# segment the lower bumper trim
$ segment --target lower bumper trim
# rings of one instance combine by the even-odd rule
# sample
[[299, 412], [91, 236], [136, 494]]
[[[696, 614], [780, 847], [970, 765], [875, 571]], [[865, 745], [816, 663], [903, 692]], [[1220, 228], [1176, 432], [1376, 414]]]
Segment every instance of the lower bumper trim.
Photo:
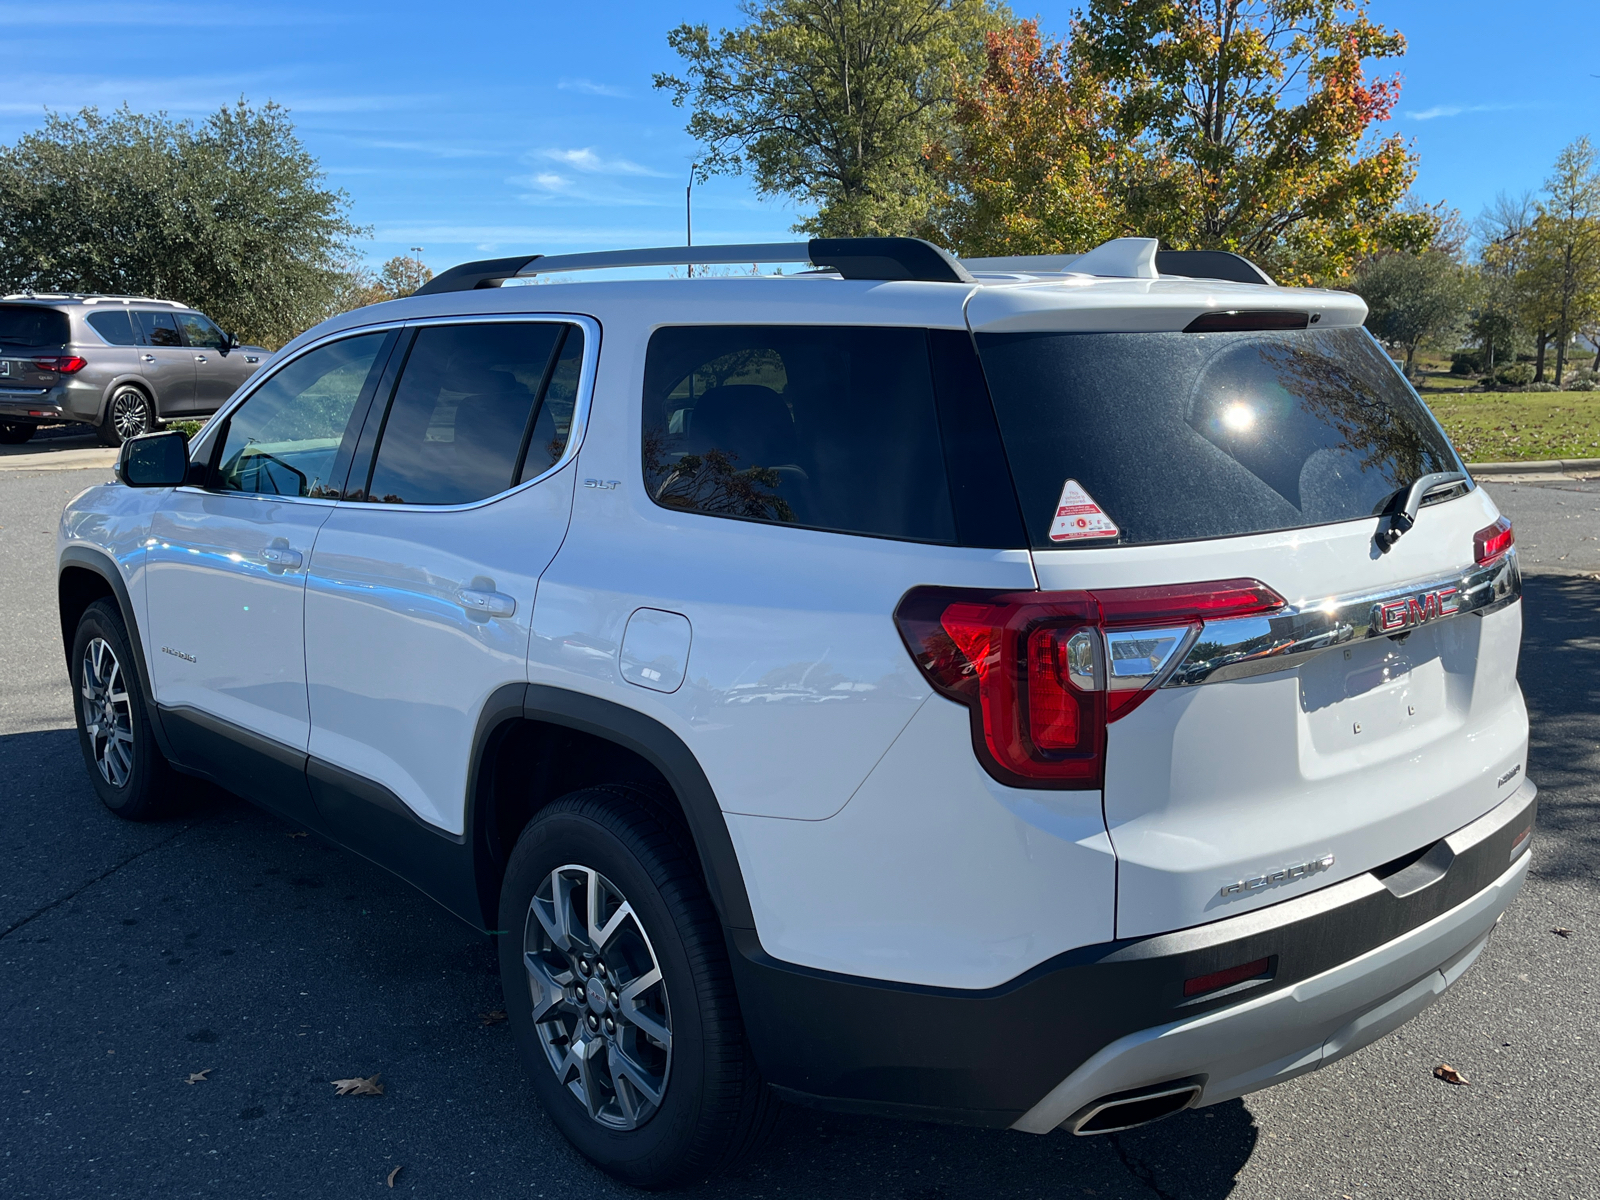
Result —
[[1253, 1092], [1330, 1064], [1398, 1028], [1433, 1002], [1471, 966], [1488, 942], [1493, 927], [1523, 886], [1532, 859], [1525, 853], [1490, 886], [1452, 910], [1380, 947], [1298, 984], [1231, 1007], [1130, 1034], [1104, 1047], [1070, 1074], [1011, 1127], [1024, 1132], [1045, 1133], [1068, 1122], [1098, 1097], [1155, 1086], [1166, 1080], [1200, 1077], [1204, 1082], [1196, 1106], [1206, 1106]]

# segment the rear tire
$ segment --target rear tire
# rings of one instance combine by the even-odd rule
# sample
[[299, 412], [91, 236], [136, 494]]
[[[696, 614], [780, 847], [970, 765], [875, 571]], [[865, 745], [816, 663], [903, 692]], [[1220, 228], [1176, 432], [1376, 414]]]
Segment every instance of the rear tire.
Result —
[[103, 418], [97, 430], [100, 441], [109, 447], [118, 447], [126, 439], [157, 430], [157, 419], [154, 404], [148, 395], [137, 386], [126, 384], [117, 388], [108, 401]]
[[[764, 1142], [776, 1120], [780, 1103], [761, 1080], [746, 1042], [721, 930], [688, 835], [661, 810], [661, 798], [645, 787], [609, 785], [577, 791], [545, 807], [523, 831], [511, 856], [501, 893], [500, 967], [509, 1021], [523, 1065], [546, 1112], [576, 1148], [609, 1175], [635, 1187], [660, 1188], [708, 1177]], [[591, 893], [599, 910], [597, 921], [588, 918]]]
[[101, 599], [89, 605], [80, 619], [73, 643], [71, 673], [79, 740], [92, 785], [107, 808], [124, 819], [146, 821], [167, 816], [180, 806], [184, 794], [183, 779], [172, 769], [157, 745], [136, 673], [138, 669], [120, 612], [113, 600]]
[[0, 424], [0, 444], [9, 445], [19, 445], [28, 442], [34, 435], [38, 426], [30, 422], [24, 422], [14, 423], [6, 422]]

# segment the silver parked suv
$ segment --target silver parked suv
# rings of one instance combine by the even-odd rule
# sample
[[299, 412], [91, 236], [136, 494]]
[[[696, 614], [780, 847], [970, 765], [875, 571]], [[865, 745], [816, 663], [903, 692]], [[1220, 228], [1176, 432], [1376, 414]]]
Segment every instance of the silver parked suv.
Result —
[[21, 294], [0, 300], [0, 444], [28, 442], [41, 423], [73, 422], [94, 425], [105, 445], [117, 446], [126, 438], [155, 430], [161, 420], [208, 415], [216, 411], [268, 356], [264, 348], [242, 345], [203, 314], [175, 301], [118, 296], [69, 294]]

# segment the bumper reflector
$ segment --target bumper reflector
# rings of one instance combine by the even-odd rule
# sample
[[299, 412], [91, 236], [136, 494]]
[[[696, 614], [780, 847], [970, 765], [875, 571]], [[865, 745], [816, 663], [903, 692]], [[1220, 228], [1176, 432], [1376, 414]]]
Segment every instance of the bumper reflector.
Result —
[[1192, 997], [1218, 990], [1249, 980], [1269, 975], [1271, 961], [1268, 957], [1254, 961], [1189, 979], [1184, 984], [1184, 997]]

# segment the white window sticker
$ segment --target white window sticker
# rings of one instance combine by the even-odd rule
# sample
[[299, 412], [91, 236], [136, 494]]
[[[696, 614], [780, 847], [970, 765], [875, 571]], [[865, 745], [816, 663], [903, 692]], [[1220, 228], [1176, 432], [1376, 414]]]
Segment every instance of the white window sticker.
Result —
[[1065, 542], [1086, 539], [1110, 538], [1120, 536], [1119, 528], [1101, 509], [1076, 480], [1068, 479], [1064, 484], [1049, 534], [1051, 542]]

